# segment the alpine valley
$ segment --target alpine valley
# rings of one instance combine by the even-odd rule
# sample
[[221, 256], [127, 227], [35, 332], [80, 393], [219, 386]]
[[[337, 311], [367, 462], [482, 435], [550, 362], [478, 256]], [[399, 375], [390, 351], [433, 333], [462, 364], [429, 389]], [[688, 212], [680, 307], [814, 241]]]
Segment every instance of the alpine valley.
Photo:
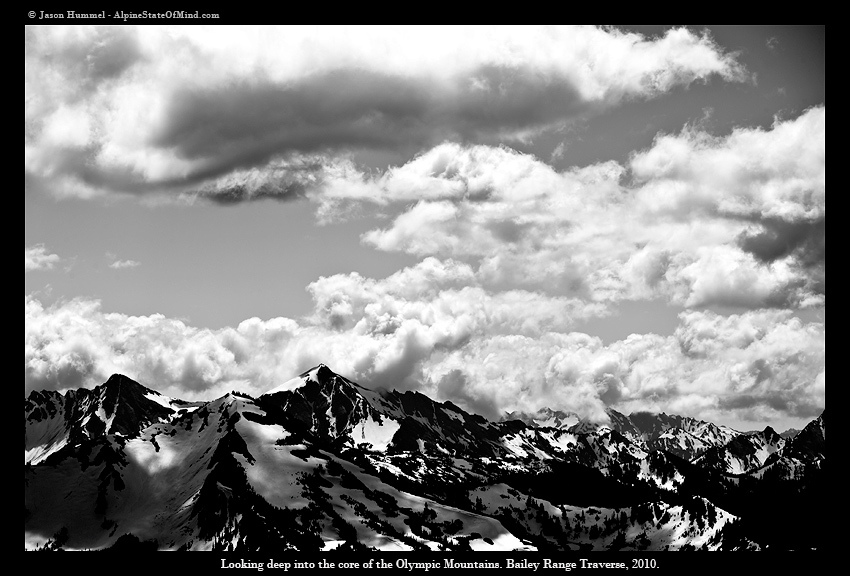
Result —
[[549, 409], [534, 414], [512, 413], [497, 423], [467, 412], [450, 402], [437, 402], [420, 393], [369, 390], [320, 365], [257, 398], [235, 392], [205, 403], [168, 398], [120, 374], [92, 390], [32, 392], [25, 400], [25, 543], [27, 549], [213, 550], [239, 552], [353, 550], [707, 550], [818, 549], [826, 531], [825, 434], [824, 413], [800, 431], [743, 433], [710, 423], [673, 415], [608, 411], [608, 422], [601, 424]]

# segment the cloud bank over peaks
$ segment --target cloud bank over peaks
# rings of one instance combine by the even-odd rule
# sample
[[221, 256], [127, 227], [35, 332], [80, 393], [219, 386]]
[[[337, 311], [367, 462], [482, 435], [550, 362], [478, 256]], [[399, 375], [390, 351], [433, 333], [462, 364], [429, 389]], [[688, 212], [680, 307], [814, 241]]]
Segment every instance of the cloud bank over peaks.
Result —
[[699, 309], [681, 313], [678, 328], [673, 335], [635, 334], [606, 346], [599, 338], [572, 330], [575, 319], [606, 312], [582, 301], [519, 290], [492, 292], [477, 284], [464, 285], [473, 272], [467, 264], [430, 258], [379, 281], [350, 273], [321, 278], [309, 286], [315, 309], [306, 318], [247, 319], [234, 328], [201, 329], [161, 315], [135, 316], [104, 312], [98, 301], [75, 299], [45, 307], [34, 296], [25, 297], [25, 389], [96, 386], [118, 371], [169, 394], [190, 399], [215, 397], [235, 388], [259, 395], [320, 361], [367, 387], [419, 391], [494, 418], [506, 411], [557, 408], [600, 419], [608, 406], [623, 411], [646, 410], [674, 412], [719, 421], [735, 420], [774, 421], [779, 418], [806, 419], [823, 409], [825, 324], [801, 321], [788, 311], [761, 309], [727, 317]]
[[323, 171], [304, 157], [344, 158], [348, 150], [393, 150], [407, 157], [446, 140], [493, 144], [522, 140], [624, 100], [648, 98], [716, 76], [726, 81], [744, 81], [747, 72], [707, 36], [680, 27], [655, 38], [594, 27], [271, 27], [230, 28], [224, 34], [220, 27], [58, 27], [28, 27], [25, 34], [25, 171], [28, 186], [39, 186], [61, 195], [90, 197], [114, 193], [204, 194], [228, 202], [268, 196], [285, 199], [314, 184], [309, 176]]

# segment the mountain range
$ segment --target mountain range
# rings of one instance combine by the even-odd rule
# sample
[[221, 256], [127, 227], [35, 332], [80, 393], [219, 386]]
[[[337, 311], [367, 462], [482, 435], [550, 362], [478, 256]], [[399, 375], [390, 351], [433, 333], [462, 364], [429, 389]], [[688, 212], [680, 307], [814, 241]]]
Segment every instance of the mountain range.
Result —
[[796, 434], [783, 437], [770, 428], [750, 435], [684, 416], [607, 411], [607, 422], [591, 422], [569, 413], [546, 409], [534, 414], [511, 413], [496, 422], [418, 393], [368, 389], [320, 365], [256, 398], [236, 391], [206, 403], [169, 398], [120, 374], [92, 390], [34, 391], [25, 399], [25, 544], [28, 549], [93, 549], [210, 550], [240, 552], [354, 550], [657, 550], [818, 549], [823, 538], [818, 517], [826, 514], [824, 413]]

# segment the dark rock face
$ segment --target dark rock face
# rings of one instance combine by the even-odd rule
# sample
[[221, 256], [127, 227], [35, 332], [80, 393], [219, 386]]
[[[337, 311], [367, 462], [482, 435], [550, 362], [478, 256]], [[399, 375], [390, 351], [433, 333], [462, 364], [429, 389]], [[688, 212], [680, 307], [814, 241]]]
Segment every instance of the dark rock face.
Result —
[[655, 414], [647, 412], [638, 412], [630, 415], [629, 419], [640, 432], [648, 437], [656, 437], [669, 428], [677, 428], [683, 419], [677, 416], [671, 416], [663, 413], [659, 414]]
[[158, 393], [143, 386], [125, 376], [116, 374], [110, 377], [100, 391], [97, 387], [95, 391], [101, 397], [102, 406], [108, 416], [114, 415], [110, 431], [120, 433], [129, 437], [138, 435], [142, 428], [151, 423], [166, 419], [172, 415], [174, 411], [146, 397], [146, 395], [159, 395]]
[[359, 386], [334, 373], [323, 364], [301, 375], [304, 385], [293, 390], [264, 395], [257, 399], [257, 403], [266, 413], [270, 422], [275, 422], [312, 441], [324, 446], [334, 446], [344, 440], [345, 433], [352, 430], [358, 423], [370, 418], [380, 421], [382, 417], [381, 413], [374, 409], [360, 392]]
[[790, 441], [787, 448], [784, 452], [785, 457], [797, 459], [804, 462], [817, 462], [825, 459], [825, 410], [818, 418], [810, 423]]
[[55, 417], [63, 409], [63, 396], [55, 391], [31, 391], [30, 395], [25, 401], [25, 420], [28, 422], [38, 422]]

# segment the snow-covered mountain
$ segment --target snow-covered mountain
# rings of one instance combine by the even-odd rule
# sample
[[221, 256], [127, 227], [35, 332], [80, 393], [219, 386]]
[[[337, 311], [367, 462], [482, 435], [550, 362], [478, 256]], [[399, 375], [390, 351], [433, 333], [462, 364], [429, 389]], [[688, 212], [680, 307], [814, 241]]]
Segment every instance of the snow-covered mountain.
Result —
[[[209, 402], [188, 402], [167, 398], [119, 374], [93, 390], [34, 392], [25, 400], [25, 539], [28, 548], [100, 549], [134, 542], [157, 549], [207, 549], [235, 551], [361, 549], [392, 550], [458, 550], [758, 548], [758, 534], [745, 534], [740, 514], [719, 501], [744, 489], [721, 471], [686, 461], [673, 452], [651, 447], [638, 426], [620, 413], [611, 416], [609, 425], [595, 426], [549, 411], [528, 422], [515, 418], [493, 423], [447, 402], [436, 402], [421, 393], [369, 390], [320, 365], [256, 398], [235, 392]], [[814, 459], [819, 428], [811, 430], [785, 458], [805, 468]]]
[[504, 420], [518, 420], [534, 427], [567, 429], [570, 433], [586, 434], [602, 428], [608, 428], [615, 431], [645, 451], [663, 450], [689, 460], [694, 458], [711, 448], [725, 445], [741, 433], [726, 427], [684, 416], [638, 412], [627, 416], [611, 408], [606, 408], [606, 421], [596, 421], [579, 418], [574, 414], [544, 408], [536, 413], [530, 414], [519, 412], [513, 412], [506, 415]]
[[67, 446], [72, 446], [86, 439], [98, 438], [108, 434], [123, 436], [134, 436], [150, 424], [167, 420], [178, 411], [191, 411], [202, 403], [192, 403], [168, 398], [121, 375], [113, 375], [106, 383], [91, 390], [83, 389], [68, 391], [64, 396], [54, 391], [32, 392], [25, 402], [26, 435], [25, 440], [25, 463], [38, 464]]
[[577, 424], [580, 420], [579, 416], [575, 413], [551, 409], [545, 407], [534, 413], [527, 413], [519, 411], [505, 413], [503, 421], [515, 420], [519, 420], [530, 426], [535, 427], [567, 429]]

